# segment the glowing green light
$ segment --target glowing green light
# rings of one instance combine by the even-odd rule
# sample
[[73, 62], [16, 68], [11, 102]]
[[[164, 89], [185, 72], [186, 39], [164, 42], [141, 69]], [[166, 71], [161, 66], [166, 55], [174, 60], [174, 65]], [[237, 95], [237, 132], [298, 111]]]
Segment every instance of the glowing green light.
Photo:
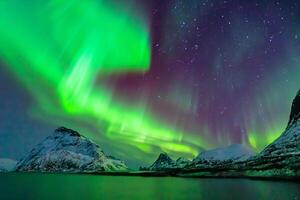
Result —
[[26, 1], [10, 0], [0, 2], [0, 55], [6, 61], [9, 68], [32, 94], [36, 102], [34, 109], [43, 119], [60, 124], [60, 119], [64, 119], [75, 126], [79, 126], [78, 123], [88, 123], [97, 130], [96, 134], [88, 135], [96, 139], [103, 134], [109, 139], [133, 145], [146, 152], [152, 151], [154, 147], [171, 152], [180, 152], [195, 156], [199, 145], [204, 145], [201, 141], [197, 142], [192, 138], [168, 127], [156, 122], [151, 115], [145, 113], [145, 109], [143, 105], [132, 108], [115, 100], [112, 96], [112, 90], [98, 82], [99, 77], [106, 77], [112, 74], [127, 72], [145, 72], [149, 70], [151, 53], [147, 25], [129, 10], [119, 9], [108, 1], [94, 0], [87, 1], [75, 0]]
[[282, 129], [275, 130], [273, 129], [269, 129], [269, 131], [263, 134], [261, 133], [254, 132], [250, 132], [247, 134], [249, 143], [252, 148], [257, 150], [261, 150], [266, 147], [266, 145], [271, 143], [275, 141], [282, 133], [284, 129], [280, 130]]
[[250, 144], [252, 148], [257, 149], [257, 139], [254, 134], [248, 134], [248, 136], [249, 144]]

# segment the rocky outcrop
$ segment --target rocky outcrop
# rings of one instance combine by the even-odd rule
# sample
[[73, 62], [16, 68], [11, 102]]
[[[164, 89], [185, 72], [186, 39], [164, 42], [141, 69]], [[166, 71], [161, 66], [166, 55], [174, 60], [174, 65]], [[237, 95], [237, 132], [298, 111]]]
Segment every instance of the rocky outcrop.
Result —
[[118, 159], [105, 155], [99, 146], [77, 132], [67, 128], [62, 127], [55, 130], [54, 134], [48, 137], [41, 143], [35, 146], [30, 153], [18, 162], [16, 168], [17, 171], [31, 171], [54, 172], [90, 172], [113, 171], [123, 171], [128, 169], [124, 162]]

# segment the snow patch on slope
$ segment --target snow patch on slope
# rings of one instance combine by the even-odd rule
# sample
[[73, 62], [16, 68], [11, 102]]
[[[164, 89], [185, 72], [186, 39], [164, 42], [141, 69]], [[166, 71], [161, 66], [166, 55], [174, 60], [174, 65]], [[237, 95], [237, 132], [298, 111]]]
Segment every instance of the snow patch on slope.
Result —
[[256, 154], [251, 150], [251, 149], [240, 144], [234, 144], [227, 147], [210, 150], [201, 152], [193, 161], [193, 162], [197, 162], [205, 160], [212, 161], [224, 161], [233, 160], [240, 161], [245, 160]]
[[10, 159], [4, 158], [0, 158], [0, 172], [6, 172], [13, 171], [15, 168], [17, 161]]

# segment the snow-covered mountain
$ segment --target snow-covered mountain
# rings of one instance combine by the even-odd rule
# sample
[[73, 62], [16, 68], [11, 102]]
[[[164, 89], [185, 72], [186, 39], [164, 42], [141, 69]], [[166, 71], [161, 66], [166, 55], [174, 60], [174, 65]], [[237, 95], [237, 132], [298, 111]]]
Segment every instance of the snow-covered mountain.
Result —
[[245, 160], [256, 154], [249, 148], [241, 144], [234, 144], [223, 148], [219, 148], [211, 150], [201, 152], [193, 161], [195, 163], [202, 161], [226, 161], [233, 160], [238, 161], [236, 160], [242, 161], [240, 160]]
[[288, 125], [286, 129], [282, 135], [270, 145], [260, 153], [261, 156], [265, 156], [292, 155], [299, 155], [300, 153], [300, 89], [295, 98], [292, 105], [290, 117]]
[[176, 167], [179, 168], [183, 168], [190, 164], [191, 162], [191, 161], [183, 157], [179, 157], [175, 162]]
[[29, 154], [19, 161], [16, 166], [16, 171], [32, 171], [55, 172], [88, 172], [111, 171], [123, 171], [128, 169], [124, 162], [113, 157], [105, 155], [99, 146], [77, 132], [73, 130], [62, 127], [55, 130], [54, 134], [48, 137], [42, 142], [34, 147]]
[[286, 129], [280, 137], [267, 147], [259, 154], [254, 158], [246, 162], [245, 167], [260, 170], [271, 170], [276, 171], [276, 173], [287, 175], [293, 175], [299, 173], [300, 176], [300, 89], [294, 100], [292, 105], [290, 117], [288, 125]]
[[180, 159], [175, 162], [165, 154], [161, 154], [159, 157], [151, 167], [152, 170], [158, 169], [161, 170], [177, 169], [175, 172], [177, 176], [192, 176], [201, 177], [206, 176], [210, 177], [214, 176], [216, 177], [220, 176], [225, 177], [227, 176], [232, 177], [246, 176], [265, 177], [300, 177], [300, 89], [293, 102], [289, 121], [286, 129], [280, 137], [271, 144], [266, 147], [263, 151], [256, 155], [252, 150], [242, 145], [237, 144], [226, 147], [202, 152], [191, 162], [187, 162], [186, 165], [184, 160], [182, 165], [178, 165], [181, 161]]
[[191, 161], [185, 158], [181, 157], [179, 157], [176, 161], [171, 158], [167, 153], [161, 153], [156, 160], [150, 167], [146, 168], [147, 170], [154, 171], [161, 171], [165, 170], [178, 169], [186, 167], [187, 165], [191, 163]]
[[183, 169], [196, 168], [201, 167], [199, 168], [205, 167], [203, 168], [218, 166], [226, 162], [239, 161], [245, 160], [252, 156], [256, 155], [251, 149], [239, 144], [235, 144], [224, 148], [220, 148], [202, 152], [194, 159], [191, 161], [182, 157], [178, 158], [175, 162], [171, 157], [169, 157], [167, 153], [161, 153], [158, 157], [156, 161], [148, 168], [148, 170], [155, 171], [159, 171], [175, 169]]
[[175, 162], [172, 158], [171, 159], [167, 153], [161, 153], [158, 157], [156, 161], [149, 167], [149, 170], [153, 171], [157, 171], [169, 169], [175, 168]]
[[15, 168], [17, 161], [10, 159], [4, 158], [0, 158], [0, 172], [6, 172], [13, 171]]

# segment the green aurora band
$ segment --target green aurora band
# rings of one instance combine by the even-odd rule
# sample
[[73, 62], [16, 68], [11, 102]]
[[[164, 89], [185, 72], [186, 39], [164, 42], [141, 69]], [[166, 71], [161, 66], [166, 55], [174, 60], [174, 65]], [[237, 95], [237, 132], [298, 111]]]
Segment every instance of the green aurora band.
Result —
[[134, 146], [144, 152], [151, 153], [156, 148], [171, 153], [185, 154], [191, 157], [197, 155], [199, 147], [206, 147], [200, 139], [173, 129], [159, 123], [149, 114], [145, 115], [145, 105], [139, 104], [133, 108], [112, 99], [112, 91], [108, 86], [96, 84], [99, 77], [105, 77], [124, 72], [142, 73], [149, 70], [151, 53], [148, 29], [143, 20], [137, 20], [137, 16], [116, 6], [105, 1], [69, 1], [59, 0], [26, 2], [14, 0], [0, 1], [0, 54], [11, 71], [31, 93], [36, 103], [33, 107], [33, 112], [42, 119], [60, 125], [62, 121], [66, 124], [76, 127], [81, 123], [90, 122], [88, 126], [93, 126], [96, 131], [84, 131], [86, 135], [96, 141], [103, 137], [126, 144]]
[[[113, 86], [107, 81], [110, 77], [130, 73], [145, 73], [150, 70], [151, 58], [151, 45], [147, 21], [138, 13], [133, 11], [132, 5], [125, 5], [125, 3], [114, 4], [109, 1], [99, 0], [82, 1], [78, 0], [54, 0], [44, 1], [32, 0], [28, 2], [17, 0], [0, 1], [0, 51], [1, 61], [7, 66], [9, 70], [31, 94], [34, 100], [34, 105], [28, 110], [31, 116], [58, 126], [65, 125], [75, 128], [96, 142], [114, 147], [116, 155], [123, 157], [130, 154], [133, 159], [146, 159], [142, 156], [145, 152], [154, 156], [162, 150], [174, 156], [184, 156], [191, 158], [197, 155], [200, 150], [232, 143], [229, 132], [224, 124], [218, 124], [219, 129], [212, 135], [209, 125], [196, 123], [197, 127], [189, 126], [190, 130], [186, 130], [176, 127], [176, 118], [169, 123], [163, 122], [153, 113], [147, 111], [147, 102], [140, 100], [129, 104], [114, 96]], [[281, 81], [281, 74], [278, 70], [273, 76], [279, 81], [267, 80], [261, 85], [267, 86], [256, 92], [257, 96], [250, 106], [243, 106], [243, 110], [235, 118], [245, 120], [246, 133], [242, 141], [258, 151], [276, 139], [284, 130], [289, 112], [284, 109], [290, 107], [290, 101], [286, 101], [286, 97], [291, 100], [295, 96], [294, 91], [281, 88], [280, 94], [268, 85]], [[186, 82], [178, 77], [172, 84], [173, 88], [169, 92], [169, 100], [176, 108], [184, 113], [195, 113], [197, 108], [193, 102], [203, 101], [204, 105], [209, 105], [209, 99], [199, 99], [194, 90], [185, 87]], [[266, 122], [264, 126], [259, 126], [259, 122], [264, 120], [256, 116], [255, 111], [260, 110], [259, 105], [268, 105], [266, 111], [271, 111], [270, 123]], [[290, 68], [291, 79], [296, 91], [299, 84], [298, 80], [299, 68], [295, 66]], [[239, 63], [241, 53], [235, 59]], [[276, 115], [272, 113], [284, 113], [284, 115]], [[280, 63], [280, 65], [287, 65], [290, 63]], [[168, 42], [173, 45], [176, 41]], [[183, 89], [186, 94], [182, 95]], [[266, 91], [262, 96], [262, 91]]]

